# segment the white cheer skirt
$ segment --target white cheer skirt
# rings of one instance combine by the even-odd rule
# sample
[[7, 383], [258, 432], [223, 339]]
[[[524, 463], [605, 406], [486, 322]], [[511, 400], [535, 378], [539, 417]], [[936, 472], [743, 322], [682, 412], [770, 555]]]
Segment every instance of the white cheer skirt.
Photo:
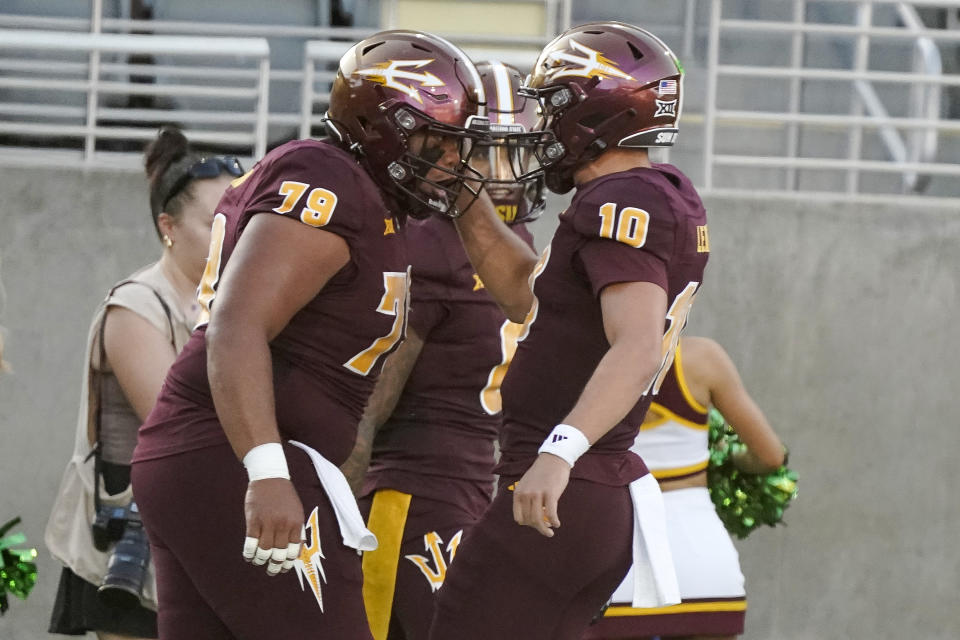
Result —
[[[717, 515], [706, 488], [695, 487], [663, 492], [666, 520], [666, 529], [680, 594], [683, 599], [732, 598], [745, 596], [744, 577], [741, 571], [738, 554], [728, 533]], [[663, 606], [647, 604], [634, 604], [636, 577], [632, 568], [612, 598], [612, 603], [637, 607]]]

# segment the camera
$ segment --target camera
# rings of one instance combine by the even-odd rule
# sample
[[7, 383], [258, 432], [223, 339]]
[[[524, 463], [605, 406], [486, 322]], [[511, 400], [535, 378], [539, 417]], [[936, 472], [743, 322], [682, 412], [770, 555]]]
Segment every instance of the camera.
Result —
[[106, 574], [98, 591], [98, 599], [104, 604], [111, 607], [129, 609], [139, 605], [150, 557], [149, 544], [136, 503], [131, 501], [128, 505], [116, 507], [102, 506], [98, 511], [92, 527], [95, 547], [101, 551], [106, 551], [112, 543], [116, 543], [110, 556]]
[[93, 540], [95, 548], [102, 552], [106, 552], [111, 544], [121, 539], [126, 524], [128, 511], [132, 503], [127, 505], [115, 506], [100, 505], [92, 525]]

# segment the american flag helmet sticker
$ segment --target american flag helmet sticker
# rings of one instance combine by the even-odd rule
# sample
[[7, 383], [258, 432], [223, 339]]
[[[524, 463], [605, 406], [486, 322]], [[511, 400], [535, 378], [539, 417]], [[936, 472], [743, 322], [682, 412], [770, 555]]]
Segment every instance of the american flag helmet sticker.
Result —
[[659, 81], [658, 94], [662, 96], [663, 95], [677, 95], [677, 81], [674, 79], [665, 79]]

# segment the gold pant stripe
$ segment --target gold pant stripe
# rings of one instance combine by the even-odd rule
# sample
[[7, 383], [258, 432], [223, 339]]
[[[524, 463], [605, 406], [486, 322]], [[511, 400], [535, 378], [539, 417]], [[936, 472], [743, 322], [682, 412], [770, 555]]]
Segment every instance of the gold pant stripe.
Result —
[[735, 600], [733, 601], [720, 601], [692, 602], [656, 608], [634, 608], [627, 606], [610, 606], [605, 613], [605, 617], [642, 616], [702, 612], [732, 612], [745, 611], [748, 603], [744, 600]]
[[376, 535], [378, 542], [377, 550], [363, 553], [362, 566], [364, 580], [363, 587], [363, 595], [368, 621], [374, 640], [386, 640], [388, 634], [403, 532], [412, 495], [389, 489], [375, 491], [366, 527]]

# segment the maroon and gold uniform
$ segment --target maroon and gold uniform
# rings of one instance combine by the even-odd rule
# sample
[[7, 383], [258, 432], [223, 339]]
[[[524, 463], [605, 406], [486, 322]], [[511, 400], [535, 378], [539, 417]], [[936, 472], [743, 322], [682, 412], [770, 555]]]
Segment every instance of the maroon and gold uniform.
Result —
[[[577, 638], [619, 583], [631, 563], [628, 483], [648, 473], [642, 459], [630, 451], [638, 427], [669, 366], [708, 258], [706, 215], [694, 187], [680, 171], [668, 164], [613, 173], [580, 185], [533, 274], [534, 301], [516, 355], [502, 386], [504, 423], [501, 439], [501, 493], [467, 538], [441, 592], [431, 637], [435, 640], [506, 637], [555, 639]], [[631, 411], [577, 461], [557, 510], [563, 524], [550, 540], [513, 523], [511, 493], [505, 489], [530, 467], [544, 438], [571, 410], [609, 346], [603, 329], [599, 293], [609, 284], [640, 281], [654, 283], [665, 289], [668, 299], [662, 369]], [[567, 552], [587, 557], [590, 562], [570, 562]], [[614, 518], [614, 511], [628, 510], [625, 518]]]
[[[302, 221], [306, 234], [316, 227], [343, 237], [350, 250], [350, 262], [328, 282], [320, 294], [299, 311], [271, 343], [278, 424], [282, 436], [310, 445], [335, 464], [344, 462], [355, 440], [355, 429], [386, 353], [401, 341], [405, 329], [408, 264], [398, 222], [384, 205], [374, 184], [348, 153], [323, 142], [300, 139], [277, 148], [226, 192], [215, 215], [210, 259], [199, 292], [201, 305], [215, 305], [215, 286], [248, 221], [256, 214], [282, 215]], [[217, 419], [209, 387], [206, 365], [205, 326], [200, 326], [169, 373], [158, 405], [140, 431], [135, 461], [149, 460], [228, 442]]]
[[[394, 412], [375, 437], [370, 468], [364, 482], [361, 504], [382, 546], [364, 558], [365, 592], [374, 637], [385, 637], [389, 623], [395, 631], [389, 636], [425, 640], [432, 616], [434, 600], [462, 536], [488, 506], [493, 492], [494, 444], [501, 425], [500, 385], [516, 346], [520, 325], [509, 322], [484, 288], [467, 258], [452, 220], [433, 218], [409, 223], [405, 231], [412, 267], [410, 327], [424, 342]], [[519, 224], [511, 228], [531, 244], [532, 236]]]
[[[134, 457], [134, 488], [156, 557], [161, 600], [182, 605], [160, 610], [160, 628], [177, 637], [275, 637], [277, 616], [284, 618], [284, 630], [302, 629], [305, 637], [320, 630], [333, 632], [322, 637], [369, 638], [363, 627], [360, 564], [357, 552], [340, 543], [334, 513], [304, 452], [285, 445], [292, 478], [308, 515], [306, 555], [321, 549], [323, 581], [314, 573], [295, 571], [274, 578], [243, 560], [238, 552], [245, 538], [242, 494], [248, 482], [242, 465], [234, 456], [216, 414], [207, 377], [205, 327], [199, 327], [170, 371], [155, 407], [141, 429]], [[216, 283], [251, 218], [258, 214], [287, 216], [302, 222], [304, 234], [320, 229], [341, 236], [349, 246], [350, 260], [270, 343], [277, 422], [281, 439], [305, 442], [336, 465], [344, 461], [353, 447], [358, 421], [386, 354], [403, 339], [407, 312], [408, 264], [398, 221], [387, 209], [375, 184], [349, 153], [322, 142], [304, 140], [288, 143], [268, 154], [249, 174], [237, 179], [221, 200], [214, 222], [210, 256], [198, 295], [206, 310], [215, 305]]]
[[[364, 495], [382, 486], [418, 495], [460, 503], [479, 503], [481, 511], [492, 496], [494, 439], [500, 434], [500, 385], [516, 346], [520, 326], [508, 322], [469, 263], [452, 221], [436, 218], [411, 222], [405, 231], [412, 267], [410, 326], [425, 343], [389, 421], [381, 427], [375, 440], [371, 465], [364, 483]], [[469, 485], [468, 494], [450, 495], [449, 479]], [[515, 226], [513, 230], [530, 243], [533, 239], [523, 226]]]
[[668, 307], [664, 339], [664, 365], [660, 375], [627, 416], [589, 449], [572, 470], [572, 477], [615, 486], [625, 485], [647, 472], [641, 461], [629, 451], [639, 425], [667, 370], [707, 261], [706, 218], [700, 199], [690, 182], [677, 168], [663, 164], [612, 174], [581, 185], [568, 210], [561, 215], [559, 228], [535, 271], [534, 302], [528, 326], [503, 385], [504, 421], [500, 474], [519, 476], [531, 465], [544, 438], [569, 413], [609, 345], [604, 334], [599, 299], [600, 291], [607, 285], [620, 282], [641, 281], [657, 284], [668, 293]]

